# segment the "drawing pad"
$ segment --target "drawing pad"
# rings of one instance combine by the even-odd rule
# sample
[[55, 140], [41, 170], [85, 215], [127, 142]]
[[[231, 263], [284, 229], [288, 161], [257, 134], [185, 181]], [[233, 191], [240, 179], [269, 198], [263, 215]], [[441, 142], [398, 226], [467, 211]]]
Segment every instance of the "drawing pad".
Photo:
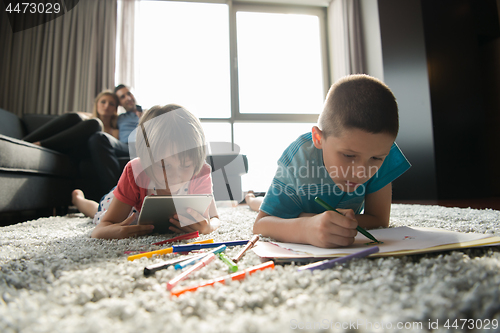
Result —
[[159, 196], [149, 196], [145, 197], [139, 217], [138, 222], [139, 225], [155, 225], [153, 233], [173, 233], [169, 229], [170, 226], [175, 226], [168, 221], [173, 215], [177, 214], [193, 219], [191, 215], [187, 212], [187, 208], [191, 208], [203, 215], [207, 209], [213, 198], [212, 195], [189, 195]]

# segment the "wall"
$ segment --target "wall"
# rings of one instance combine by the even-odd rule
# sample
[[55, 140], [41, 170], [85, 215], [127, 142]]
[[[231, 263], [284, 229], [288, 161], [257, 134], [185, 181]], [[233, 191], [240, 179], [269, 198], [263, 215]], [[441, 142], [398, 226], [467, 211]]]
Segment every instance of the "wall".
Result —
[[468, 199], [495, 196], [500, 196], [500, 174], [497, 169], [500, 162], [500, 31], [500, 0], [402, 0], [360, 0], [364, 35], [365, 65], [368, 74], [380, 77], [389, 85], [396, 95], [400, 108], [400, 134], [397, 141], [414, 167], [394, 183], [394, 199]]
[[379, 0], [378, 2], [369, 0], [361, 0], [361, 14], [365, 36], [364, 43], [366, 58], [365, 62], [367, 74], [382, 77], [385, 83], [391, 88], [397, 99], [400, 112], [400, 131], [396, 141], [412, 165], [410, 169], [393, 183], [393, 200], [437, 199], [437, 192], [433, 132], [431, 109], [424, 35], [421, 13], [420, 0]]
[[499, 98], [500, 27], [498, 17], [498, 2], [494, 0], [422, 0], [423, 19], [425, 32], [433, 115], [433, 120], [435, 128], [436, 164], [438, 175], [439, 197], [443, 199], [463, 199], [499, 195], [500, 176], [498, 172], [500, 139], [498, 128], [500, 127]]

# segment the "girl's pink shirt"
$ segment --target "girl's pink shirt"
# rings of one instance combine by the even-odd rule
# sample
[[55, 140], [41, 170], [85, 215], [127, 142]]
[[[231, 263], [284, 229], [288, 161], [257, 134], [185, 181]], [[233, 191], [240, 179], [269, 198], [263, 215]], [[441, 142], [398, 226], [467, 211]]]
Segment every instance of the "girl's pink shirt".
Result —
[[[145, 172], [141, 172], [136, 179], [134, 176], [134, 170], [141, 170], [140, 160], [137, 158], [128, 162], [124, 169], [116, 187], [113, 193], [117, 199], [124, 203], [134, 207], [139, 211], [141, 210], [144, 199], [151, 191], [146, 187], [150, 184], [150, 179]], [[188, 186], [188, 190], [187, 194], [213, 194], [213, 189], [210, 166], [205, 162], [200, 172], [191, 179]], [[138, 184], [144, 185], [140, 187]]]

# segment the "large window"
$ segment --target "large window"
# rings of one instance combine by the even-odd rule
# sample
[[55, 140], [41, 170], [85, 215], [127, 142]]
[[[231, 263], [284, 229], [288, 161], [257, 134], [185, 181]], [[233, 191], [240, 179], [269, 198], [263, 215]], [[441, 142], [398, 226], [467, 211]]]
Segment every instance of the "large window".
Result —
[[280, 157], [287, 146], [297, 139], [299, 135], [311, 130], [313, 123], [249, 123], [243, 122], [234, 124], [235, 130], [235, 142], [240, 145], [243, 152], [247, 156], [249, 164], [249, 173], [242, 178], [242, 185], [244, 190], [251, 189], [260, 192], [267, 191], [271, 183], [273, 177], [277, 169], [277, 162]]
[[239, 109], [241, 113], [317, 114], [323, 102], [323, 77], [321, 55], [320, 25], [318, 16], [291, 14], [238, 11], [236, 16], [237, 28], [237, 51], [238, 65]]
[[243, 190], [267, 191], [276, 168], [276, 162], [285, 148], [302, 133], [309, 131], [316, 121], [329, 85], [326, 51], [325, 20], [324, 8], [240, 4], [236, 1], [225, 3], [213, 3], [166, 1], [140, 1], [136, 13], [135, 92], [138, 102], [146, 108], [156, 104], [176, 103], [182, 105], [201, 118], [208, 140], [232, 142], [239, 146], [242, 154], [246, 154], [249, 162], [249, 174], [243, 177]]
[[231, 114], [230, 70], [229, 59], [229, 30], [227, 5], [162, 1], [141, 1], [138, 6], [135, 37], [136, 49], [135, 55], [136, 83], [135, 89], [138, 101], [146, 107], [154, 105], [171, 103], [180, 104], [201, 118], [229, 118]]

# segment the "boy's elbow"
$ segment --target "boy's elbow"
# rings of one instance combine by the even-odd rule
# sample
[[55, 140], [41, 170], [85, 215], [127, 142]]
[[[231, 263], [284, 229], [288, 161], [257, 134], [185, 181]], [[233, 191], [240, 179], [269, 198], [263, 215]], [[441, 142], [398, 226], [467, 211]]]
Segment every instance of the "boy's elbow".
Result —
[[253, 233], [256, 234], [260, 234], [259, 229], [260, 225], [259, 224], [259, 220], [261, 219], [256, 219], [253, 226]]
[[269, 215], [260, 211], [255, 220], [253, 227], [253, 233], [256, 234], [262, 234], [262, 220], [265, 216], [269, 216]]
[[259, 225], [258, 227], [257, 221], [256, 221], [253, 226], [253, 234], [260, 234], [259, 229]]
[[390, 212], [389, 214], [385, 214], [382, 216], [381, 217], [380, 226], [384, 228], [388, 228], [390, 223]]
[[379, 218], [378, 221], [375, 226], [376, 227], [388, 228], [390, 223], [390, 221], [389, 217], [385, 218]]

